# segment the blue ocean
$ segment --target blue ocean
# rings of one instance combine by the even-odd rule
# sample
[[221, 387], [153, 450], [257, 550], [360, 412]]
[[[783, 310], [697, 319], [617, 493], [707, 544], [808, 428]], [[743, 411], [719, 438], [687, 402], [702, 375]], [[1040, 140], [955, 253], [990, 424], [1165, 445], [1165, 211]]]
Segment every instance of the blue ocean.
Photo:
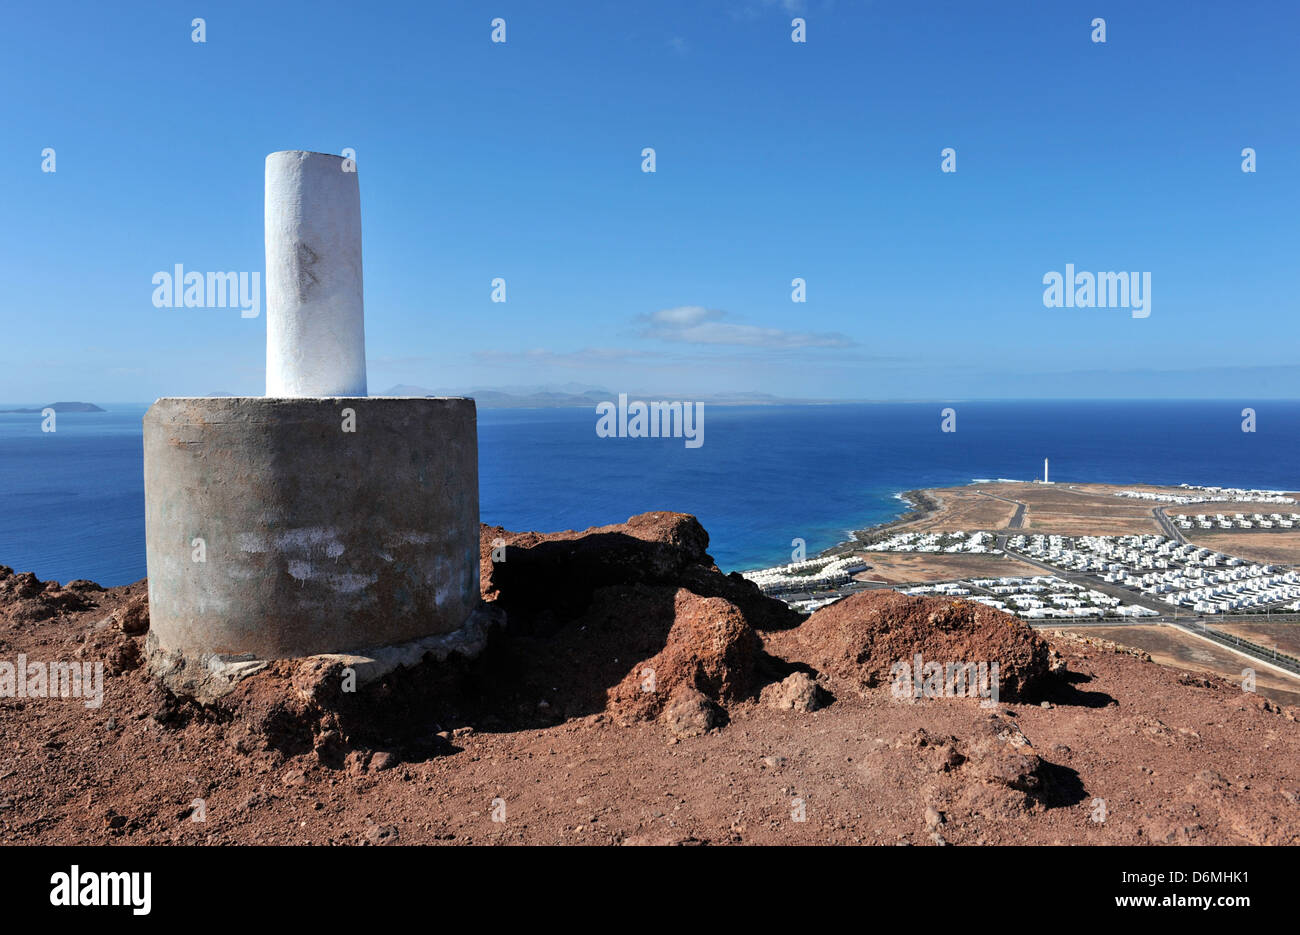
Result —
[[[1053, 481], [1191, 483], [1295, 489], [1300, 486], [1300, 402], [1009, 401], [756, 407], [705, 406], [704, 445], [688, 449], [682, 439], [601, 438], [595, 433], [596, 413], [588, 409], [479, 410], [481, 518], [514, 530], [554, 530], [612, 523], [651, 509], [697, 514], [711, 536], [711, 553], [726, 571], [788, 562], [794, 538], [804, 539], [809, 555], [848, 538], [850, 531], [893, 518], [906, 508], [895, 495], [917, 487], [963, 484], [977, 478], [1031, 479], [1040, 476], [1044, 457], [1050, 458]], [[129, 583], [145, 576], [141, 430], [142, 404], [103, 404], [106, 413], [60, 413], [55, 433], [42, 432], [39, 414], [0, 414], [0, 563], [62, 581], [86, 577], [110, 586]], [[941, 432], [941, 410], [949, 406], [956, 411], [956, 432]], [[1242, 432], [1242, 409], [1256, 409], [1256, 432]]]

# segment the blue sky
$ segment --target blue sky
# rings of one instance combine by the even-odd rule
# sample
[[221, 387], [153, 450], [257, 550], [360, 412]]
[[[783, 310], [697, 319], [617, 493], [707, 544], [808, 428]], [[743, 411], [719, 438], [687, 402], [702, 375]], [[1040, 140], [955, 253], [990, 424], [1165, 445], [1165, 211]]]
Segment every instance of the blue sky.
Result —
[[[0, 14], [0, 186], [3, 193], [0, 257], [7, 325], [0, 357], [0, 401], [138, 400], [221, 391], [263, 393], [266, 323], [230, 309], [155, 309], [151, 276], [162, 269], [262, 271], [263, 159], [276, 149], [356, 150], [363, 210], [370, 391], [401, 383], [446, 388], [575, 383], [667, 396], [753, 390], [795, 397], [926, 399], [1013, 396], [1300, 396], [1296, 366], [1300, 64], [1294, 52], [1300, 8], [1288, 3], [891, 3], [740, 0], [670, 3], [191, 3], [9, 3]], [[1044, 308], [1042, 277], [1070, 263], [1080, 270], [1150, 271], [1153, 311], [1142, 320], [1121, 309]], [[792, 16], [806, 18], [808, 43], [790, 42]], [[490, 302], [492, 278], [506, 278], [508, 302]], [[793, 277], [807, 280], [807, 303], [789, 301]], [[491, 18], [507, 20], [507, 42], [491, 43]], [[944, 147], [957, 150], [957, 173], [939, 171]], [[1241, 172], [1242, 148], [1257, 150], [1258, 172]], [[191, 42], [192, 17], [206, 18], [206, 43]], [[1107, 43], [1090, 41], [1095, 16], [1106, 17]], [[656, 149], [657, 173], [641, 172], [641, 150]], [[44, 148], [55, 148], [57, 172], [41, 172]]]

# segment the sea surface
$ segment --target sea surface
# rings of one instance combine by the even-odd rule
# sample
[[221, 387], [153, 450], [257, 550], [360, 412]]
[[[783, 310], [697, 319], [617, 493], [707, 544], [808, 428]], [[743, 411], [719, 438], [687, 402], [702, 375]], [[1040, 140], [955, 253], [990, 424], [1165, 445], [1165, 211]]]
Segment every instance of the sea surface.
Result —
[[[1185, 483], [1300, 489], [1300, 401], [1058, 402], [1017, 401], [758, 407], [705, 407], [704, 445], [691, 450], [682, 439], [598, 438], [595, 413], [586, 409], [488, 410], [479, 411], [481, 518], [513, 530], [556, 530], [619, 522], [641, 511], [672, 510], [696, 514], [711, 536], [711, 553], [725, 571], [789, 562], [795, 539], [803, 539], [809, 556], [849, 537], [851, 531], [892, 519], [907, 507], [895, 495], [917, 487], [964, 484], [978, 478], [1034, 479], [1050, 457], [1052, 480], [1064, 482]], [[42, 432], [40, 414], [0, 414], [0, 564], [61, 581], [82, 577], [117, 586], [145, 576], [141, 425], [145, 404], [101, 404], [106, 413], [60, 413], [55, 433]], [[940, 432], [941, 408], [956, 409], [956, 432]], [[1242, 432], [1242, 408], [1256, 409], [1257, 431]]]

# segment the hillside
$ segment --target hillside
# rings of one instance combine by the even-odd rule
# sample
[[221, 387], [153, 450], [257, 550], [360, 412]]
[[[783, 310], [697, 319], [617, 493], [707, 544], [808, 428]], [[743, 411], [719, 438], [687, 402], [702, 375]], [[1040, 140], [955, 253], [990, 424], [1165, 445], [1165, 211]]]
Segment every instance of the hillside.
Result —
[[[315, 660], [276, 663], [206, 709], [160, 691], [140, 668], [148, 623], [146, 582], [105, 590], [86, 580], [60, 585], [0, 568], [0, 660], [105, 660], [102, 706], [76, 699], [15, 698], [11, 664], [8, 697], [0, 698], [0, 826], [10, 841], [33, 843], [196, 843], [978, 844], [1295, 843], [1300, 840], [1299, 713], [1213, 679], [1181, 673], [1111, 643], [1064, 633], [1037, 634], [1010, 616], [967, 602], [864, 593], [802, 618], [712, 564], [707, 535], [692, 516], [657, 512], [591, 531], [544, 534], [482, 529], [482, 594], [505, 620], [481, 656], [403, 670], [356, 693], [341, 693], [339, 670]], [[995, 707], [970, 697], [895, 697], [890, 667], [919, 653], [928, 661], [999, 661], [1002, 692]], [[504, 563], [490, 560], [497, 539], [505, 539]]]

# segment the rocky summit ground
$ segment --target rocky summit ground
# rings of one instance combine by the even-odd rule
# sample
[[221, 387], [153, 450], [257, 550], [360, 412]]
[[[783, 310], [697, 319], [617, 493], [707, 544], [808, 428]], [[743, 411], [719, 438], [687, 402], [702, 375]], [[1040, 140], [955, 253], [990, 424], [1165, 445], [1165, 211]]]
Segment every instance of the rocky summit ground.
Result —
[[[858, 595], [803, 618], [713, 565], [701, 524], [683, 514], [655, 513], [584, 532], [542, 534], [482, 528], [482, 591], [507, 620], [478, 659], [427, 663], [355, 692], [343, 692], [337, 667], [316, 661], [279, 661], [211, 707], [168, 695], [147, 677], [140, 652], [149, 623], [145, 582], [106, 590], [86, 580], [60, 585], [0, 567], [0, 691], [5, 661], [104, 661], [103, 705], [89, 708], [80, 698], [0, 698], [0, 830], [6, 843], [673, 844], [1290, 844], [1300, 839], [1300, 713], [1224, 683], [1166, 668], [1125, 647], [1059, 631], [1040, 636], [1013, 618], [976, 604], [879, 592]], [[1001, 691], [995, 708], [969, 697], [898, 697], [893, 665], [919, 654], [928, 662], [999, 662]]]

